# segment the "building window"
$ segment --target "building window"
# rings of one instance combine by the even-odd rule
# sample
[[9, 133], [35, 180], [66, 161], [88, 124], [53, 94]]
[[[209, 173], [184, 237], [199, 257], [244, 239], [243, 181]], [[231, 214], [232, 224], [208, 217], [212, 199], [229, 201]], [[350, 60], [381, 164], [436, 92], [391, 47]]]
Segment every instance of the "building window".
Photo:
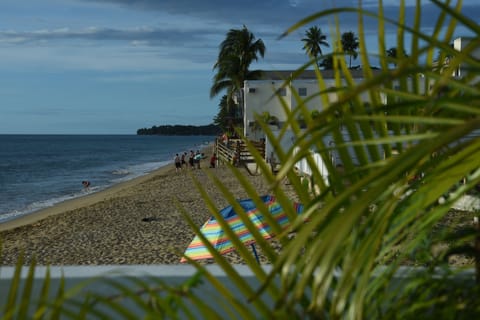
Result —
[[280, 96], [286, 96], [286, 88], [280, 88], [277, 90], [277, 94]]
[[298, 90], [299, 96], [307, 96], [307, 88], [299, 88]]

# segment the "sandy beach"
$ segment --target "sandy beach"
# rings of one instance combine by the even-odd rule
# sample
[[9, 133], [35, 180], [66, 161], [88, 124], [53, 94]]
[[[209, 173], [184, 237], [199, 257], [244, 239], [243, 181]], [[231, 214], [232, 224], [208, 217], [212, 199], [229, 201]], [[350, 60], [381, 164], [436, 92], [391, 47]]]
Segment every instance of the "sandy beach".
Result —
[[[173, 164], [142, 177], [120, 184], [106, 190], [59, 204], [55, 206], [0, 225], [0, 240], [2, 244], [2, 265], [14, 265], [23, 251], [27, 264], [34, 256], [40, 265], [92, 265], [115, 264], [179, 264], [180, 255], [187, 247], [194, 235], [175, 204], [177, 200], [200, 227], [210, 216], [203, 199], [193, 184], [192, 175], [199, 180], [220, 209], [228, 204], [203, 170], [208, 170], [218, 177], [238, 198], [246, 197], [246, 193], [226, 167], [222, 166], [212, 169], [208, 168], [208, 158], [202, 161], [202, 170], [190, 170], [191, 176], [186, 172], [176, 173]], [[252, 176], [244, 169], [240, 169], [250, 180], [261, 195], [269, 192], [262, 176]], [[239, 262], [234, 253], [229, 255], [233, 262]]]
[[[15, 265], [20, 254], [24, 253], [26, 265], [35, 257], [38, 265], [97, 265], [178, 264], [182, 254], [194, 237], [194, 233], [184, 219], [176, 203], [186, 210], [199, 227], [211, 216], [204, 201], [193, 183], [193, 177], [199, 181], [214, 201], [219, 209], [229, 205], [221, 193], [207, 175], [206, 171], [212, 173], [238, 198], [248, 197], [246, 193], [228, 168], [222, 164], [219, 168], [209, 169], [209, 158], [201, 161], [202, 170], [192, 170], [176, 173], [173, 163], [149, 174], [114, 186], [105, 190], [58, 204], [53, 207], [0, 224], [0, 236], [2, 265]], [[269, 193], [269, 188], [261, 175], [251, 175], [245, 168], [239, 169], [249, 180], [260, 195]], [[465, 223], [471, 223], [471, 214], [463, 207], [450, 213], [442, 223], [450, 225], [459, 219]], [[473, 262], [460, 256], [451, 261], [451, 265], [468, 265]], [[234, 252], [225, 255], [233, 263], [242, 263], [243, 259]], [[281, 184], [293, 197], [291, 186]], [[269, 262], [259, 251], [262, 264]], [[207, 149], [204, 154], [211, 154], [211, 150]]]

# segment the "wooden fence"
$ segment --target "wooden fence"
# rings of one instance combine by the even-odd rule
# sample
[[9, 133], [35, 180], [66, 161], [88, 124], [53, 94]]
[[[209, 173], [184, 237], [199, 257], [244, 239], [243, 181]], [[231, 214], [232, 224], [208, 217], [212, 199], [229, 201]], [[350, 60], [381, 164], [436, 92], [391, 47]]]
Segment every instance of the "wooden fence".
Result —
[[[217, 139], [215, 143], [215, 153], [219, 162], [226, 162], [231, 163], [237, 166], [242, 165], [246, 163], [254, 162], [253, 156], [251, 154], [246, 144], [243, 140], [239, 139], [230, 139], [226, 144], [219, 139]], [[249, 141], [260, 153], [265, 160], [265, 143], [262, 141]]]

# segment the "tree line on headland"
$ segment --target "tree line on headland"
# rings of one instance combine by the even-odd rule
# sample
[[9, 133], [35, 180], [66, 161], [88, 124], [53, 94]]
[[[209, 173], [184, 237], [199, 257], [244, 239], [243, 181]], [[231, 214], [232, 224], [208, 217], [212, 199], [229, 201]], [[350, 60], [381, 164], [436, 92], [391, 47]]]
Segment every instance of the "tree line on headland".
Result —
[[221, 131], [220, 127], [214, 124], [207, 125], [202, 125], [198, 126], [190, 125], [168, 125], [154, 126], [150, 128], [142, 128], [137, 130], [137, 135], [218, 135]]

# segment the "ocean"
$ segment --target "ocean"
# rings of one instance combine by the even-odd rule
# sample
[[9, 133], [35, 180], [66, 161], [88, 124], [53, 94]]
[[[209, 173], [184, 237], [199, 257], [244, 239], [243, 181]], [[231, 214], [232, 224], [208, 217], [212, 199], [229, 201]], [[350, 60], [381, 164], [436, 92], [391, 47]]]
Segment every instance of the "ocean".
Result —
[[[203, 148], [215, 140], [213, 136], [171, 136], [117, 135], [0, 135], [0, 223], [49, 207], [63, 201], [83, 196], [90, 193], [99, 191], [114, 185], [146, 174], [165, 165], [173, 164], [175, 154]], [[86, 179], [92, 184], [88, 189], [84, 189], [82, 183]]]

